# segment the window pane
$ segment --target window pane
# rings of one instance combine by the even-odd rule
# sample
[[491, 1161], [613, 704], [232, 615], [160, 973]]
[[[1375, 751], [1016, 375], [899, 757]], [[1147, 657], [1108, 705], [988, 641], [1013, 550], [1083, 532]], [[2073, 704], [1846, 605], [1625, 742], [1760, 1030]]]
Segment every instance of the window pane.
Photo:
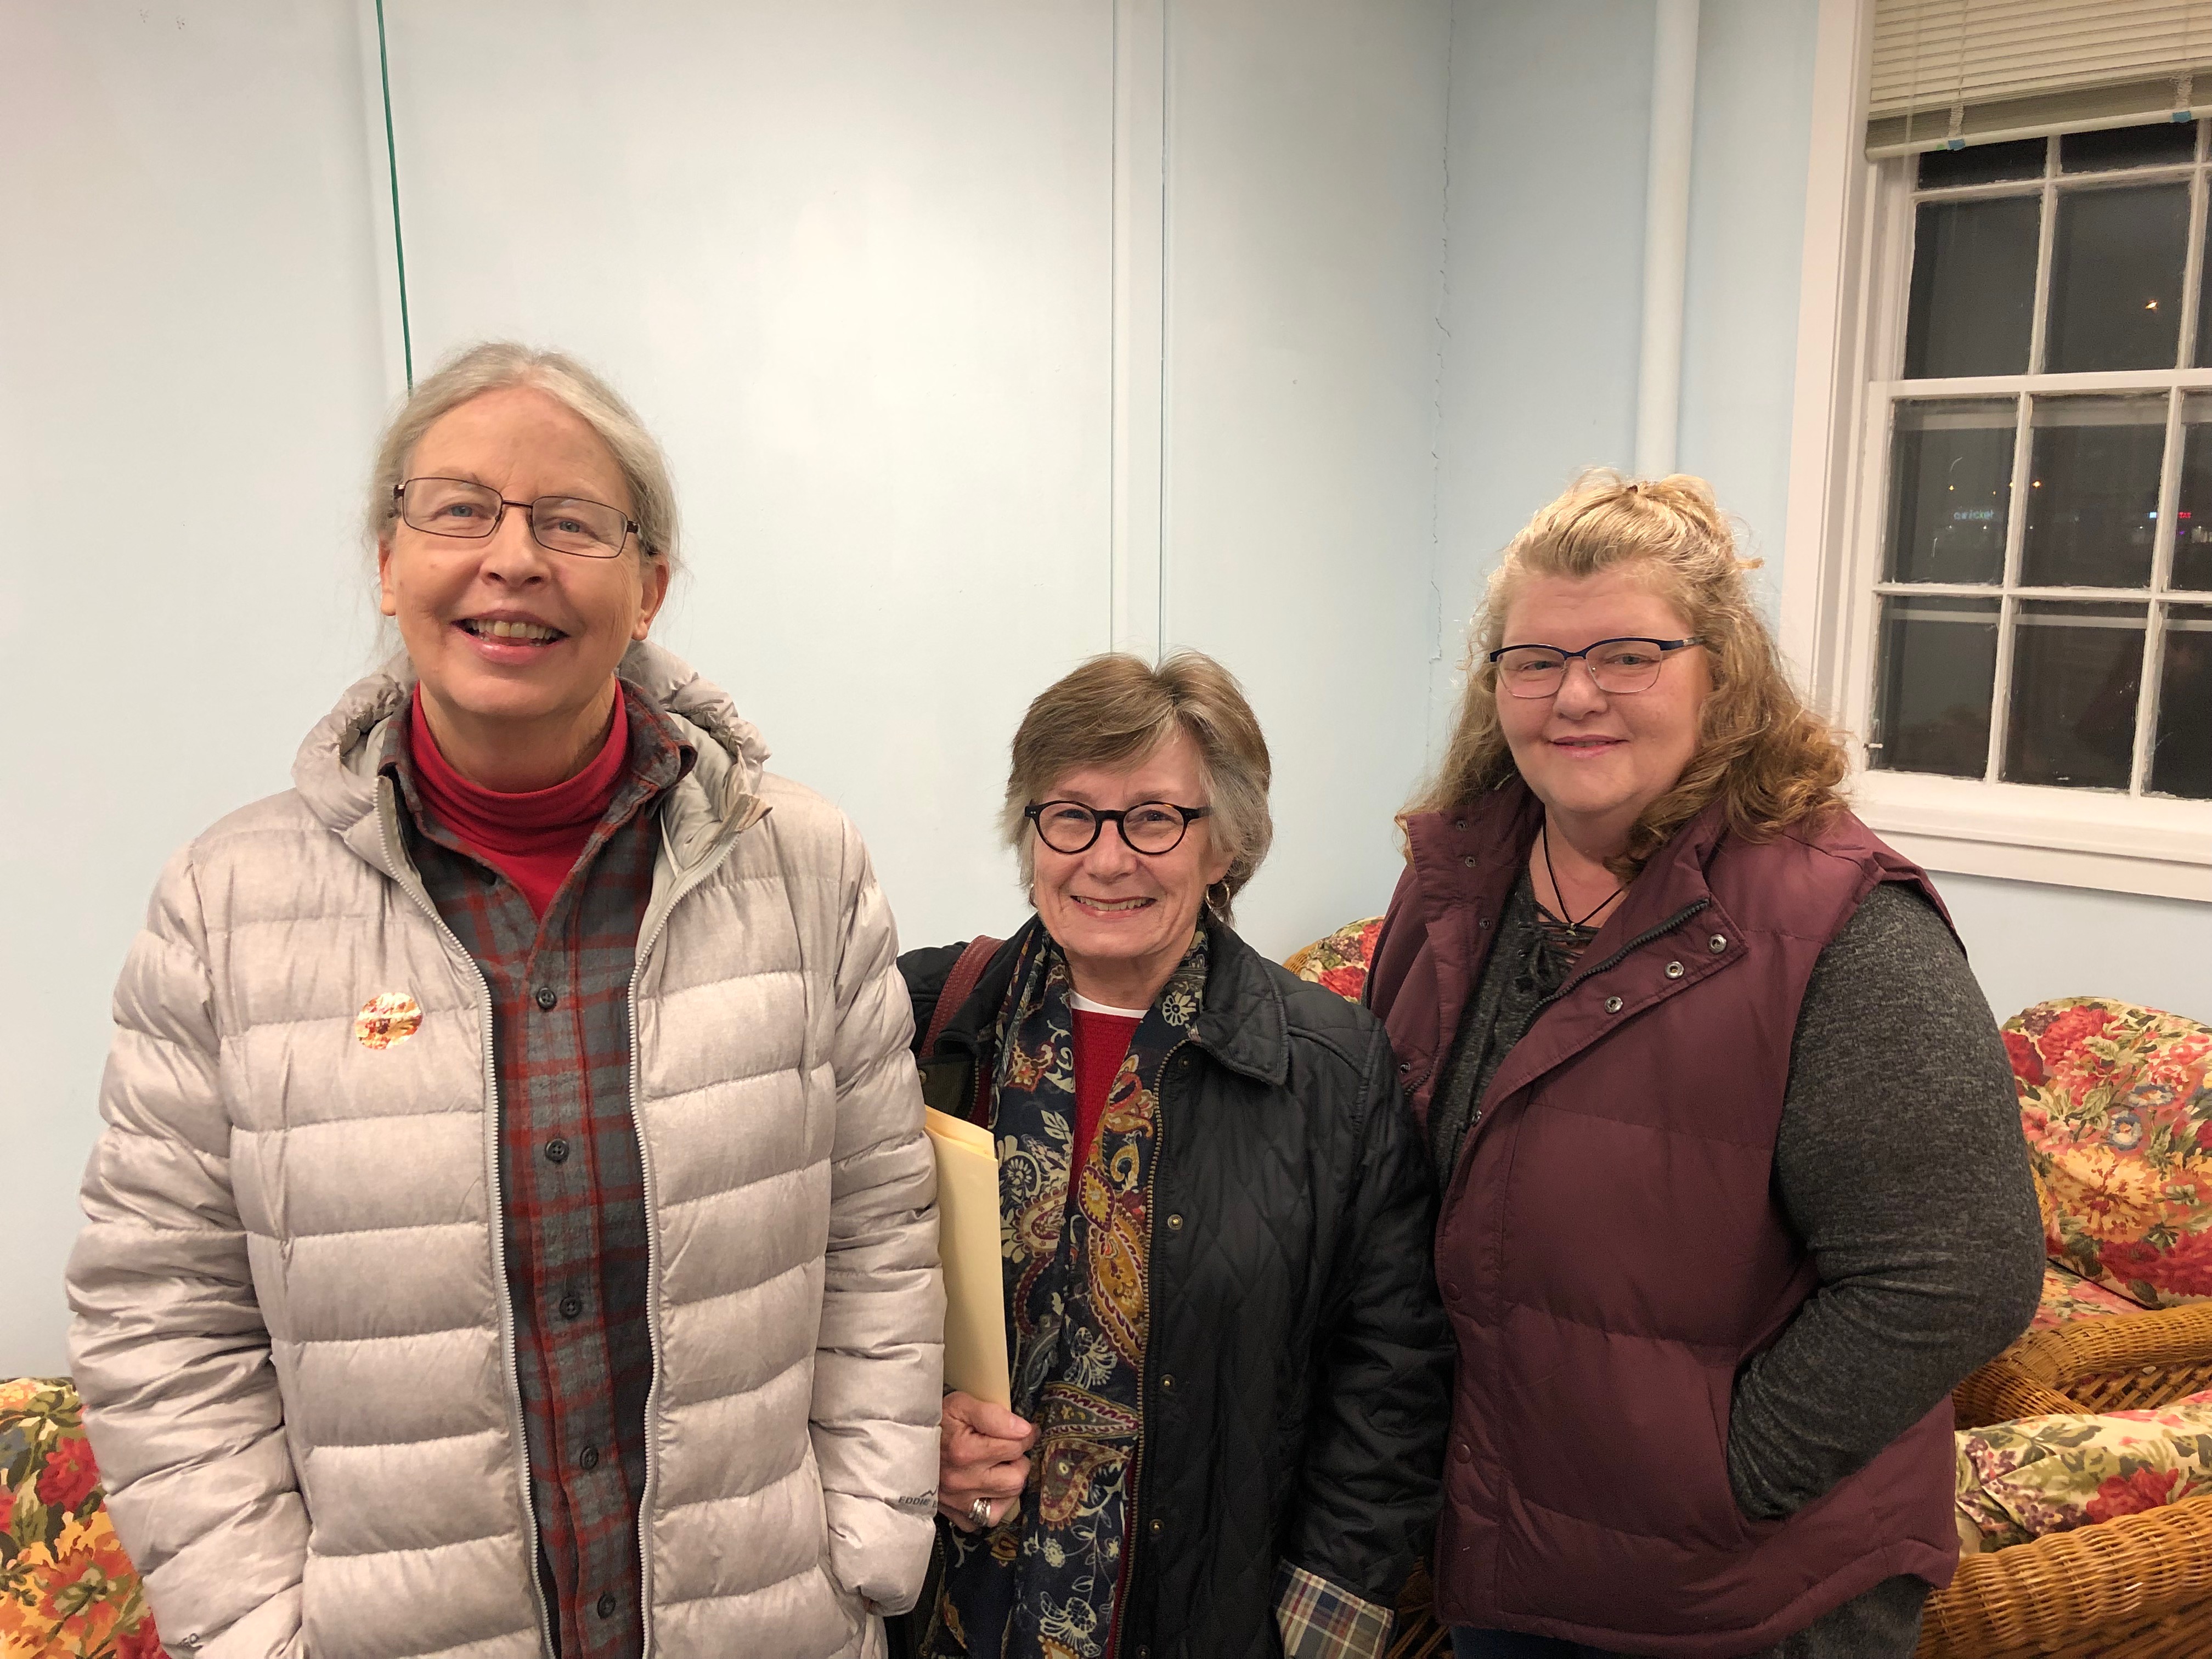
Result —
[[2147, 166], [2184, 164], [2194, 160], [2196, 129], [2193, 121], [2171, 122], [2068, 134], [2060, 137], [2060, 165], [2063, 171], [2071, 173], [2102, 171]]
[[1869, 763], [1878, 769], [1940, 773], [1979, 779], [1985, 772], [1997, 641], [1998, 602], [1993, 599], [1889, 596], [1883, 600], [1877, 710]]
[[1955, 150], [1942, 149], [1923, 153], [1918, 159], [1917, 184], [1923, 189], [1974, 185], [2041, 177], [2046, 167], [2047, 140], [2038, 138], [1990, 144], [1974, 145]]
[[2002, 580], [2017, 416], [2016, 400], [2005, 398], [1951, 402], [1915, 401], [1897, 405], [1893, 452], [1890, 528], [1886, 580], [1904, 582], [1996, 583]]
[[2168, 612], [2158, 719], [2147, 787], [2153, 792], [2197, 799], [2212, 799], [2212, 607], [2175, 606]]
[[2041, 398], [2034, 401], [2021, 580], [2027, 586], [2147, 586], [2149, 581], [2166, 406], [2165, 396], [2148, 397]]
[[2053, 373], [2173, 367], [2177, 361], [2179, 304], [2189, 209], [2187, 185], [2174, 183], [2137, 187], [2068, 191], [2059, 197], [2054, 237], [2045, 368]]
[[1917, 211], [1913, 269], [1904, 372], [1907, 379], [2021, 373], [2027, 368], [2035, 279], [2039, 195], [1979, 201], [1921, 203]]
[[2170, 580], [2172, 587], [2212, 591], [2212, 395], [2195, 392], [2184, 398], [2183, 456], [2177, 512], [2177, 536]]
[[2125, 789], [2130, 781], [2145, 623], [2144, 607], [2045, 600], [2021, 602], [2017, 619], [2002, 777], [2016, 783]]

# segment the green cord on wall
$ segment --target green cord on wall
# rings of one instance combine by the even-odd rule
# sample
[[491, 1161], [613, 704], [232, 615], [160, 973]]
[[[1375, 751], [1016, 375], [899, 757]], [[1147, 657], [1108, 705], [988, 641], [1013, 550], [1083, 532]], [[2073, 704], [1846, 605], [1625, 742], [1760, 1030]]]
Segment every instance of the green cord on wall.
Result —
[[408, 390], [411, 394], [413, 380], [410, 329], [392, 118], [383, 0], [377, 0], [375, 8], [379, 40], [380, 64], [392, 215], [404, 371]]

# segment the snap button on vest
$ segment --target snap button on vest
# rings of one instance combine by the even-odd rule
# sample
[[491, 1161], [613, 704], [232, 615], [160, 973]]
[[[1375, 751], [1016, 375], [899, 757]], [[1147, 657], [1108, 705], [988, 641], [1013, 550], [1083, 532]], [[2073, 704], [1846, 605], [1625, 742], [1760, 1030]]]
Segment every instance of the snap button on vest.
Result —
[[1708, 943], [1709, 951], [1716, 954], [1723, 952], [1726, 948], [1729, 942], [1724, 935], [1716, 934], [1710, 937]]
[[1623, 1000], [1618, 994], [1607, 997], [1603, 1005], [1605, 1011], [1609, 1013], [1618, 1013], [1623, 1006]]
[[1474, 855], [1467, 855], [1462, 858], [1463, 864], [1469, 867], [1474, 866], [1479, 862]]
[[1685, 970], [1684, 965], [1679, 961], [1671, 961], [1666, 964], [1664, 971], [1667, 977], [1670, 979], [1679, 979], [1683, 976]]

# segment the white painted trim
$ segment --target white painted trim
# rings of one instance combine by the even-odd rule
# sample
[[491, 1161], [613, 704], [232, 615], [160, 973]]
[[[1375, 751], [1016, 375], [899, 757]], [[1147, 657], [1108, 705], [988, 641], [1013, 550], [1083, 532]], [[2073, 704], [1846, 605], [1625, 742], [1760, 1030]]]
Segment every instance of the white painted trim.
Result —
[[1634, 465], [1639, 477], [1672, 474], [1677, 464], [1690, 201], [1694, 143], [1699, 0], [1658, 0], [1649, 131], [1639, 366]]
[[1155, 661], [1164, 648], [1166, 155], [1165, 0], [1113, 0], [1114, 66], [1110, 466], [1111, 646]]
[[2154, 797], [2130, 797], [2116, 793], [2049, 789], [1922, 775], [1865, 772], [1853, 780], [1853, 805], [1860, 816], [1901, 851], [1932, 869], [2212, 902], [2212, 805]]
[[1850, 561], [1830, 555], [1845, 545], [1851, 451], [1857, 434], [1854, 410], [1864, 301], [1863, 230], [1870, 169], [1861, 155], [1874, 0], [1820, 0], [1810, 109], [1810, 138], [1790, 468], [1778, 625], [1780, 647], [1822, 707], [1832, 713], [1839, 707], [1836, 617]]

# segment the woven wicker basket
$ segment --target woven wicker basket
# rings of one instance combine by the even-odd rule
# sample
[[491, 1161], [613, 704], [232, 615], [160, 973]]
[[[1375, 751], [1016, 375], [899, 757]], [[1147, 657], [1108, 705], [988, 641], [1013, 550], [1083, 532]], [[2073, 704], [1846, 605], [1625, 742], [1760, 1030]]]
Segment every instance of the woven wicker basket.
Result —
[[[2212, 1659], [2212, 1498], [2201, 1498], [1963, 1559], [1950, 1586], [1929, 1599], [1916, 1659]], [[2212, 1304], [2078, 1322], [2030, 1334], [1962, 1384], [1954, 1395], [1954, 1413], [1961, 1428], [2052, 1413], [2140, 1409], [2163, 1405], [2212, 1385]]]

